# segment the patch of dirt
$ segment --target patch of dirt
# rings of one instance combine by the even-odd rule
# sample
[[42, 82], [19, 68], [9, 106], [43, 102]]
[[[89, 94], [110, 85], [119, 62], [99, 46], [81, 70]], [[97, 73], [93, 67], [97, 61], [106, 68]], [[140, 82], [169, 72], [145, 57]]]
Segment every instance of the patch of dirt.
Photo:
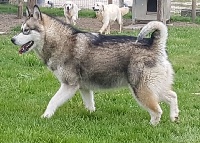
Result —
[[6, 32], [6, 33], [10, 32], [11, 29], [16, 26], [21, 24], [24, 20], [25, 19], [18, 19], [16, 15], [4, 14], [0, 14], [0, 20], [1, 18], [0, 25], [0, 32]]
[[[10, 14], [0, 14], [0, 20], [1, 18], [0, 27], [0, 32], [4, 32], [9, 33], [12, 29], [13, 28], [19, 25], [19, 26], [24, 22], [25, 18], [24, 16], [22, 19], [18, 19], [16, 15]], [[77, 20], [77, 24], [76, 27], [78, 27], [80, 29], [84, 29], [88, 31], [94, 32], [98, 32], [102, 25], [103, 24], [96, 19], [94, 18], [80, 18]], [[111, 26], [111, 30], [118, 31], [119, 31], [119, 27], [117, 23], [115, 23]], [[124, 25], [126, 26], [131, 24], [131, 20], [124, 20]], [[65, 19], [64, 17], [60, 17], [58, 18], [64, 21], [65, 21]]]
[[[9, 33], [12, 29], [18, 25], [20, 26], [23, 22], [25, 20], [24, 16], [22, 19], [18, 19], [16, 15], [10, 14], [0, 14], [0, 20], [1, 18], [0, 27], [0, 33], [3, 32]], [[84, 29], [91, 32], [98, 32], [102, 25], [103, 24], [96, 19], [94, 18], [80, 18], [77, 20], [77, 24], [76, 27], [78, 27], [80, 29]], [[175, 22], [170, 24], [170, 25], [175, 26], [200, 26], [200, 25], [192, 23], [184, 22]], [[119, 31], [119, 27], [117, 23], [115, 22], [111, 27], [111, 31]], [[123, 24], [124, 22], [123, 26], [127, 26], [131, 24], [131, 19], [124, 19]], [[65, 21], [65, 19], [64, 17], [60, 17], [58, 18], [64, 21]], [[128, 29], [123, 29], [123, 31], [126, 30]]]

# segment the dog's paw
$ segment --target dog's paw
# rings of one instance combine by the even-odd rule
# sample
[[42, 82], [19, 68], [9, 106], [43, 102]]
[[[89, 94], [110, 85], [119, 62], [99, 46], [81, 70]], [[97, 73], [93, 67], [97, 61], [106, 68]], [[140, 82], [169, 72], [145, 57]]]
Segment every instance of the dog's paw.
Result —
[[51, 118], [54, 114], [54, 112], [50, 111], [45, 111], [43, 115], [42, 114], [41, 118]]
[[98, 33], [103, 34], [103, 31], [101, 30], [98, 31], [100, 32]]
[[172, 122], [178, 123], [179, 122], [179, 118], [178, 115], [176, 116], [170, 117]]
[[159, 125], [161, 115], [157, 116], [152, 116], [150, 122], [151, 125], [156, 126], [158, 123]]
[[155, 120], [151, 120], [150, 123], [150, 125], [155, 126], [159, 124], [159, 123], [158, 119], [157, 121]]
[[178, 123], [179, 121], [179, 109], [177, 107], [175, 110], [174, 109], [172, 113], [170, 113], [170, 118], [172, 122], [174, 122]]
[[93, 106], [89, 107], [89, 106], [84, 107], [91, 113], [95, 111], [95, 107]]

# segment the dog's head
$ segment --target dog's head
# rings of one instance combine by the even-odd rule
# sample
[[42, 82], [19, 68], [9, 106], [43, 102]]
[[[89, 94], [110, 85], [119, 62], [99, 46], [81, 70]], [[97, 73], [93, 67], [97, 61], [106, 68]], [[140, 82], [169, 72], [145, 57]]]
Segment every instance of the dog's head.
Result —
[[19, 53], [22, 54], [32, 50], [33, 49], [40, 46], [40, 47], [44, 45], [43, 44], [44, 42], [42, 41], [44, 34], [43, 35], [44, 28], [42, 24], [42, 15], [40, 11], [38, 6], [36, 5], [35, 4], [32, 14], [27, 7], [26, 12], [27, 17], [24, 23], [22, 24], [21, 29], [21, 33], [13, 37], [12, 37], [11, 41], [16, 45], [21, 46]]
[[104, 5], [105, 7], [104, 3], [100, 2], [96, 2], [94, 5], [94, 7], [92, 7], [95, 12], [102, 11], [104, 11]]
[[63, 6], [68, 12], [70, 10], [73, 9], [74, 5], [75, 4], [71, 1], [67, 1]]

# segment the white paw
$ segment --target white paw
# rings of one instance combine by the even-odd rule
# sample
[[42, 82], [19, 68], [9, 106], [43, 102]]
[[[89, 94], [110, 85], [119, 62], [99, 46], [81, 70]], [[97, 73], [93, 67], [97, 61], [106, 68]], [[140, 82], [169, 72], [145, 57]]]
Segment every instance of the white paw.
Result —
[[159, 116], [155, 116], [151, 117], [150, 124], [154, 126], [155, 126], [160, 122], [161, 114]]
[[158, 120], [150, 120], [150, 124], [154, 126], [155, 126], [159, 123], [160, 119]]
[[99, 33], [102, 34], [104, 32], [101, 30], [99, 30]]
[[175, 112], [171, 113], [170, 117], [172, 122], [178, 122], [179, 120], [179, 116], [178, 118], [179, 114], [179, 110], [177, 109], [176, 108]]
[[41, 118], [50, 118], [54, 115], [54, 111], [45, 111], [43, 115], [42, 114]]
[[93, 106], [88, 107], [90, 106], [86, 106], [86, 109], [90, 111], [90, 113], [94, 112], [95, 111], [95, 107]]
[[109, 32], [105, 32], [105, 35], [111, 34]]

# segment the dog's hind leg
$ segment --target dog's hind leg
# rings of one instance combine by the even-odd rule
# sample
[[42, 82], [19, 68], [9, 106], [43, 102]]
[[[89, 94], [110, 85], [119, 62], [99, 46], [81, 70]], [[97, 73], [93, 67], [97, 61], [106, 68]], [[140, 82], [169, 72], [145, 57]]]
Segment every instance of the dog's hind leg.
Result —
[[84, 104], [86, 108], [87, 109], [91, 112], [94, 112], [95, 110], [95, 105], [94, 100], [93, 91], [86, 89], [80, 89], [80, 91]]
[[61, 83], [61, 87], [60, 88], [54, 96], [53, 96], [48, 104], [48, 105], [43, 115], [41, 116], [44, 118], [50, 118], [54, 113], [59, 106], [61, 106], [61, 105], [72, 97], [78, 89], [79, 87], [80, 86], [75, 86], [64, 84], [66, 83]]
[[139, 104], [145, 108], [149, 113], [151, 117], [150, 123], [153, 125], [157, 125], [159, 122], [162, 114], [162, 110], [160, 106], [157, 98], [155, 94], [145, 85], [141, 85], [139, 89], [132, 90], [134, 91], [134, 95]]
[[178, 121], [178, 117], [179, 111], [178, 106], [177, 95], [174, 91], [170, 90], [169, 89], [168, 93], [164, 94], [165, 95], [160, 98], [162, 98], [161, 100], [169, 104], [170, 106], [170, 117], [172, 122], [177, 121]]
[[121, 14], [120, 14], [117, 19], [117, 21], [119, 25], [119, 33], [123, 32], [122, 31], [123, 21], [122, 23], [122, 18]]

